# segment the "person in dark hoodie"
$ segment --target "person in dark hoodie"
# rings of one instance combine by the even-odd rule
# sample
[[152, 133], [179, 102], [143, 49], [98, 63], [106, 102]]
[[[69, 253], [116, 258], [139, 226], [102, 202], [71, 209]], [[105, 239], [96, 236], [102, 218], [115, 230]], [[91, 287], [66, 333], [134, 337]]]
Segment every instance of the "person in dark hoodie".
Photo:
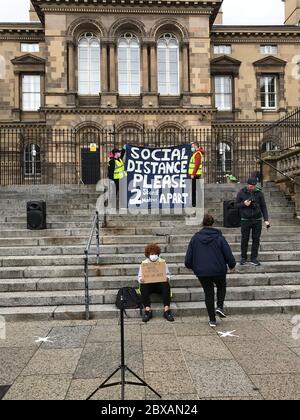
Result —
[[[205, 214], [203, 221], [203, 229], [194, 235], [189, 244], [185, 260], [185, 266], [189, 269], [193, 270], [195, 274], [198, 278], [205, 292], [205, 301], [209, 317], [209, 325], [213, 328], [217, 326], [216, 317], [217, 314], [220, 318], [227, 318], [224, 309], [224, 303], [226, 295], [226, 276], [229, 268], [232, 272], [236, 266], [236, 262], [229, 245], [220, 230], [213, 228], [214, 223], [214, 219], [210, 214]], [[217, 309], [215, 309], [215, 299], [214, 284], [217, 288]]]
[[270, 228], [268, 212], [264, 196], [261, 189], [257, 185], [257, 178], [250, 178], [247, 182], [248, 185], [239, 192], [236, 199], [235, 207], [239, 209], [241, 214], [241, 232], [242, 236], [241, 245], [241, 258], [240, 265], [245, 265], [247, 262], [248, 245], [251, 231], [252, 231], [252, 240], [251, 265], [260, 266], [261, 264], [258, 259], [258, 254], [262, 229], [262, 219], [264, 219], [267, 228]]

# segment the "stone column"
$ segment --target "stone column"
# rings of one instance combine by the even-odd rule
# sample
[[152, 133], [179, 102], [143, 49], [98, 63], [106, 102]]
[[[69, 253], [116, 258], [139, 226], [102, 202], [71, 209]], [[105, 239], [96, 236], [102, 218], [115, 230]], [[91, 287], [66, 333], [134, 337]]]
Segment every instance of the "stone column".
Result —
[[76, 102], [76, 92], [75, 71], [75, 45], [73, 41], [67, 41], [68, 51], [68, 93], [67, 104], [70, 106], [75, 106]]
[[189, 47], [188, 43], [183, 43], [182, 63], [182, 67], [183, 83], [183, 92], [186, 93], [190, 91], [189, 84]]
[[20, 82], [20, 77], [21, 77], [19, 72], [16, 72], [15, 75], [15, 88], [14, 103], [15, 109], [18, 110], [20, 109], [20, 96], [22, 93], [20, 90], [21, 85]]
[[148, 50], [148, 45], [144, 43], [142, 46], [142, 92], [144, 93], [148, 93], [149, 91], [149, 77]]
[[150, 64], [151, 84], [150, 89], [151, 93], [157, 93], [158, 89], [157, 82], [157, 56], [156, 43], [154, 42], [152, 42], [150, 48]]
[[115, 43], [110, 43], [109, 47], [110, 67], [110, 92], [115, 93], [117, 88], [116, 87], [116, 58]]
[[101, 45], [101, 91], [102, 93], [106, 93], [108, 90], [108, 78], [107, 63], [108, 65], [107, 58], [107, 43], [103, 42]]
[[109, 39], [104, 42], [102, 46], [101, 63], [101, 82], [102, 86], [101, 101], [101, 106], [104, 108], [116, 108], [118, 105], [117, 97], [118, 98], [117, 86], [116, 69], [117, 69], [116, 62], [116, 45], [115, 40]]

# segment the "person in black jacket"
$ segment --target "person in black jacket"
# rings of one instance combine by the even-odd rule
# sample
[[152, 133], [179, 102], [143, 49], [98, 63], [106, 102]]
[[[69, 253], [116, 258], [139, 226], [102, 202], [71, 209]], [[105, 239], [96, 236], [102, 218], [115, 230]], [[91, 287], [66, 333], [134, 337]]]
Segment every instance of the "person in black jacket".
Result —
[[[205, 292], [205, 301], [209, 317], [209, 325], [216, 328], [216, 314], [222, 318], [226, 318], [224, 310], [224, 303], [226, 295], [226, 276], [229, 268], [232, 272], [236, 266], [236, 262], [229, 245], [221, 231], [213, 228], [214, 222], [214, 218], [207, 214], [203, 220], [203, 229], [194, 235], [189, 244], [185, 260], [185, 265], [188, 269], [192, 269], [199, 280]], [[215, 304], [214, 283], [217, 287], [217, 310], [215, 310]]]
[[252, 240], [251, 263], [256, 266], [260, 266], [261, 264], [258, 259], [258, 254], [262, 229], [262, 220], [263, 218], [268, 229], [270, 226], [268, 212], [264, 196], [260, 188], [257, 187], [257, 178], [250, 178], [248, 181], [248, 186], [242, 189], [238, 194], [236, 200], [235, 207], [240, 209], [241, 217], [241, 231], [242, 235], [241, 248], [241, 259], [240, 264], [244, 266], [247, 262], [248, 245], [251, 231], [252, 229]]

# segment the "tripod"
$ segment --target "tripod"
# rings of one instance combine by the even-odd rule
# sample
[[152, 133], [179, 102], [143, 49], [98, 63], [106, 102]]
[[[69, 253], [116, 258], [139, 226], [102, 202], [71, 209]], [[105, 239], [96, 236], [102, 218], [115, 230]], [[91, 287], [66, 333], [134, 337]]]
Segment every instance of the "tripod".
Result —
[[[121, 365], [100, 385], [86, 400], [90, 400], [99, 390], [110, 387], [121, 385], [121, 400], [125, 400], [125, 385], [131, 385], [147, 387], [160, 398], [162, 397], [150, 386], [142, 379], [128, 367], [125, 363], [125, 356], [124, 333], [124, 303], [123, 296], [121, 296], [120, 321], [121, 345]], [[120, 370], [121, 374], [121, 381], [108, 384], [109, 380], [115, 376]], [[130, 372], [139, 382], [133, 382], [125, 380], [126, 371]]]

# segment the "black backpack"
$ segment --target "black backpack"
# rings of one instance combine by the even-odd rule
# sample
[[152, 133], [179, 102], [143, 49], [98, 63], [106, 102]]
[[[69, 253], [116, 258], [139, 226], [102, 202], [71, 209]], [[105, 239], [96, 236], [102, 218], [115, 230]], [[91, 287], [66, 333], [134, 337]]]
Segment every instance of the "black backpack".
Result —
[[122, 287], [118, 292], [116, 299], [116, 307], [119, 309], [140, 309], [141, 312], [142, 307], [141, 298], [138, 294], [134, 288], [128, 287]]

